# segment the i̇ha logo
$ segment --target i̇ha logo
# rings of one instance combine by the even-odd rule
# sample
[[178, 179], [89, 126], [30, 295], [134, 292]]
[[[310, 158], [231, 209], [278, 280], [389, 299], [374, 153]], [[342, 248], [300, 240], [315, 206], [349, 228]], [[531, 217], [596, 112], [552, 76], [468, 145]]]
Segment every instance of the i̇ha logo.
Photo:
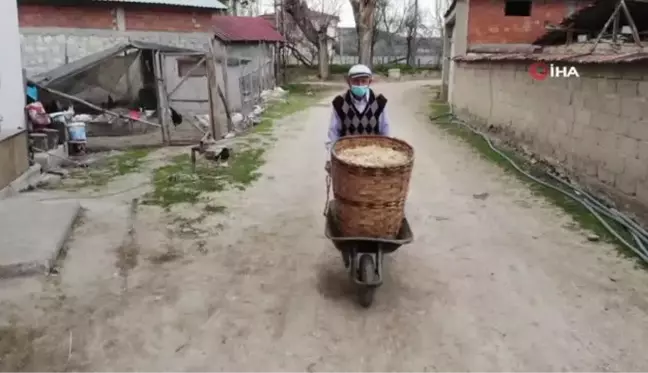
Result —
[[549, 77], [554, 78], [559, 78], [580, 77], [579, 73], [575, 66], [556, 66], [553, 64], [548, 64], [541, 62], [537, 62], [530, 65], [529, 70], [529, 74], [533, 80], [543, 81]]

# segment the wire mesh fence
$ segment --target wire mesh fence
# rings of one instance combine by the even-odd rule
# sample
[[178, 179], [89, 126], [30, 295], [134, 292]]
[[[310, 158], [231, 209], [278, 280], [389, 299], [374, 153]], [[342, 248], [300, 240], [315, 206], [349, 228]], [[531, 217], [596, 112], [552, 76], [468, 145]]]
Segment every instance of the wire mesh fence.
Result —
[[255, 108], [263, 103], [263, 92], [273, 89], [275, 85], [274, 67], [271, 60], [258, 66], [252, 66], [244, 70], [239, 78], [239, 83], [241, 107], [241, 111], [242, 115], [248, 118], [254, 114]]
[[[440, 66], [440, 56], [436, 55], [420, 55], [415, 58], [416, 67], [425, 67], [427, 68]], [[373, 65], [384, 65], [397, 63], [402, 64], [406, 63], [406, 56], [374, 56], [373, 61]], [[341, 55], [337, 55], [332, 58], [332, 64], [349, 65], [357, 64], [359, 60], [359, 56]]]
[[[416, 66], [420, 68], [436, 68], [440, 66], [441, 59], [441, 55], [420, 55], [415, 58]], [[401, 64], [406, 64], [406, 56], [374, 56], [373, 61], [374, 66], [380, 65]], [[359, 56], [343, 55], [336, 55], [331, 57], [331, 63], [335, 65], [351, 65], [359, 63]], [[301, 61], [293, 56], [289, 56], [287, 60], [289, 65], [302, 65]]]
[[149, 44], [138, 43], [118, 46], [47, 73], [35, 83], [48, 88], [41, 98], [48, 112], [60, 112], [73, 105], [75, 115], [70, 121], [85, 123], [89, 148], [96, 150], [119, 149], [142, 146], [195, 144], [209, 134], [219, 138], [231, 131], [246, 129], [260, 113], [259, 107], [264, 103], [264, 93], [275, 88], [275, 79], [272, 48], [251, 46], [244, 57], [228, 57], [228, 50], [201, 52]]

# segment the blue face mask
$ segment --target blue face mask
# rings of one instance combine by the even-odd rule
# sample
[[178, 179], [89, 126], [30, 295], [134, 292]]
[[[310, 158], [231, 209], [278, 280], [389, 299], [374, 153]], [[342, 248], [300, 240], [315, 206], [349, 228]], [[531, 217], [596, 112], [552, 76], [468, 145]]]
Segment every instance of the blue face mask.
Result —
[[355, 96], [360, 97], [364, 97], [367, 93], [369, 88], [367, 87], [369, 86], [351, 86], [351, 91]]

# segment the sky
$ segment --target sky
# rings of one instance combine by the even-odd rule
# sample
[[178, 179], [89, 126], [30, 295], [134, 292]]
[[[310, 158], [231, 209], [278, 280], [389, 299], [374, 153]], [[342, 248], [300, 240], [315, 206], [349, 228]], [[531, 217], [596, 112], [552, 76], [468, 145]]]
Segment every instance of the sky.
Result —
[[[340, 26], [345, 27], [354, 27], [355, 25], [353, 13], [349, 0], [336, 0], [341, 2], [340, 17]], [[440, 0], [420, 0], [420, 4], [421, 8], [423, 14], [430, 14], [434, 3]], [[273, 0], [258, 0], [261, 1], [261, 13], [273, 13]], [[331, 0], [315, 0], [318, 1], [323, 1], [325, 2], [330, 1], [335, 2]]]

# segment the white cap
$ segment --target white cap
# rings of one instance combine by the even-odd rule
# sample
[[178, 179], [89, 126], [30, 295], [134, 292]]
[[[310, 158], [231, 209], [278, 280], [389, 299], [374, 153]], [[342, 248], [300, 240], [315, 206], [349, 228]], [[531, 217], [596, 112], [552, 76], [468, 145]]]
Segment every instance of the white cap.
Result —
[[348, 73], [348, 77], [352, 78], [355, 77], [359, 77], [366, 76], [370, 77], [372, 76], [372, 72], [370, 68], [365, 65], [361, 64], [356, 64], [349, 69]]

